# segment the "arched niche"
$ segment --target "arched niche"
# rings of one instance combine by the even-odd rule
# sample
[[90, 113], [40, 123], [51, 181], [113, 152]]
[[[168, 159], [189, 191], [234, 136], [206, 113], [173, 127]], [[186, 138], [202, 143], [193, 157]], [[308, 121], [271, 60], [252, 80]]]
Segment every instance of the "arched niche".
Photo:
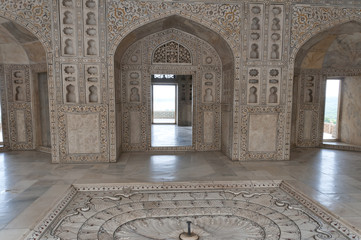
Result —
[[340, 146], [344, 149], [355, 150], [359, 150], [361, 145], [361, 128], [359, 124], [361, 118], [351, 113], [352, 112], [361, 110], [361, 96], [358, 92], [361, 90], [361, 73], [360, 69], [361, 63], [361, 23], [354, 21], [350, 21], [333, 27], [315, 35], [304, 44], [299, 50], [295, 59], [295, 65], [293, 91], [293, 107], [292, 118], [291, 145], [299, 147], [328, 147], [332, 146], [323, 142], [324, 119], [325, 103], [326, 79], [341, 79], [341, 84], [338, 125], [336, 130], [339, 134], [335, 141], [350, 146]]
[[[128, 34], [119, 45], [114, 56], [114, 67], [116, 116], [117, 154], [121, 151], [135, 151], [158, 150], [150, 147], [150, 95], [149, 91], [151, 75], [166, 72], [173, 74], [189, 74], [193, 76], [194, 82], [194, 104], [193, 129], [193, 143], [192, 148], [187, 148], [182, 150], [196, 150], [200, 151], [221, 150], [229, 157], [231, 152], [231, 142], [233, 89], [234, 65], [232, 52], [226, 41], [213, 31], [189, 19], [174, 15], [145, 25]], [[154, 63], [152, 59], [154, 51], [159, 47], [172, 41], [178, 43], [189, 51], [192, 57], [192, 63], [179, 63], [175, 64], [163, 63]], [[127, 78], [131, 78], [139, 75], [141, 97], [139, 103], [129, 103], [129, 87]], [[204, 84], [211, 75], [214, 79], [212, 89], [215, 95], [213, 103], [204, 103], [202, 99], [205, 89]], [[141, 119], [142, 123], [137, 123], [139, 127], [130, 126], [131, 119]], [[212, 128], [204, 127], [204, 119], [212, 124]], [[160, 150], [173, 150], [181, 148], [164, 148]], [[134, 131], [141, 134], [134, 137]]]
[[36, 149], [48, 152], [51, 151], [50, 120], [47, 65], [46, 52], [38, 37], [33, 34], [28, 30], [20, 25], [4, 18], [0, 18], [0, 67], [1, 101], [2, 117], [4, 136], [4, 148], [14, 150], [27, 150]]

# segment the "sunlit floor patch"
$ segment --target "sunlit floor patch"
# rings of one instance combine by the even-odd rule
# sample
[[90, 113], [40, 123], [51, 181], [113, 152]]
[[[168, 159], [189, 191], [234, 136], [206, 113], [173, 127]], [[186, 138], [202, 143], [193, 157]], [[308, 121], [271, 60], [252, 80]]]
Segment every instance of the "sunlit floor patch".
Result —
[[287, 183], [279, 181], [245, 181], [241, 182], [166, 183], [152, 184], [147, 183], [94, 185], [75, 185], [70, 188], [67, 194], [31, 234], [27, 239], [103, 239], [130, 239], [135, 240], [158, 239], [179, 239], [180, 235], [188, 231], [188, 223], [191, 228], [191, 233], [204, 240], [279, 239], [360, 239], [358, 233], [339, 219], [299, 193]]

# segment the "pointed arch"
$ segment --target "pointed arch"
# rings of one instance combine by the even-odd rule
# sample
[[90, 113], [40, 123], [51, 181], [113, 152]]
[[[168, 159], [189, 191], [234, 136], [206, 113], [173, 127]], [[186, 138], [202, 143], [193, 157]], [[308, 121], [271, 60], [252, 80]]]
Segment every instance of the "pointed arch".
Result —
[[[220, 28], [213, 30], [215, 25], [202, 20], [202, 21], [192, 18], [186, 12], [171, 11], [164, 15], [155, 15], [156, 19], [152, 19], [149, 21], [137, 21], [137, 23], [123, 30], [113, 42], [110, 47], [109, 70], [109, 87], [114, 89], [113, 93], [110, 97], [110, 118], [115, 119], [110, 121], [111, 129], [116, 129], [116, 105], [120, 106], [116, 101], [115, 95], [120, 90], [115, 87], [115, 79], [119, 79], [120, 76], [115, 69], [120, 67], [120, 60], [130, 46], [137, 41], [153, 34], [170, 29], [176, 29], [192, 35], [209, 44], [217, 53], [221, 63], [222, 73], [222, 89], [226, 89], [226, 94], [222, 94], [222, 102], [229, 106], [224, 110], [228, 112], [221, 115], [227, 115], [227, 123], [228, 129], [232, 128], [233, 120], [232, 116], [233, 112], [233, 108], [234, 80], [236, 78], [235, 67], [235, 54], [238, 52], [234, 50], [235, 45], [230, 38], [225, 38], [224, 30]], [[115, 151], [110, 153], [112, 162], [117, 158], [116, 153], [119, 146], [120, 140], [116, 140], [117, 135], [113, 134], [110, 140], [111, 148]], [[227, 155], [231, 158], [231, 142], [233, 138], [232, 132], [228, 130], [227, 137], [222, 137], [222, 142], [225, 138], [227, 142]], [[224, 133], [226, 129], [222, 127]]]

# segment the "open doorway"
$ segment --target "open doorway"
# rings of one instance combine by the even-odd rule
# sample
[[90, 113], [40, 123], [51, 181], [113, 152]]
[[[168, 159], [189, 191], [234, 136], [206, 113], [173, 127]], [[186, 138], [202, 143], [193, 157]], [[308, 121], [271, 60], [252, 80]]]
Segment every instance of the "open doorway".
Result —
[[193, 110], [192, 102], [193, 104], [192, 89], [192, 75], [155, 74], [153, 74], [152, 77], [152, 116], [151, 139], [151, 147], [177, 147], [192, 146], [192, 127]]
[[324, 141], [337, 141], [339, 138], [339, 120], [340, 98], [340, 85], [341, 81], [338, 79], [328, 79], [326, 82], [325, 106], [324, 117], [323, 140]]

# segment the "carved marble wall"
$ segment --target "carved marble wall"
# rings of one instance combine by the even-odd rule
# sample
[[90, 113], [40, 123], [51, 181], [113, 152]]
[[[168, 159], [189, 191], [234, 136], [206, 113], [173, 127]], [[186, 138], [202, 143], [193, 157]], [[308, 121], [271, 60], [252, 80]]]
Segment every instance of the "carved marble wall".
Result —
[[[293, 97], [293, 110], [292, 145], [299, 147], [314, 147], [321, 146], [323, 141], [324, 110], [325, 102], [326, 80], [330, 78], [336, 78], [341, 79], [341, 86], [346, 86], [346, 88], [341, 87], [341, 94], [342, 102], [339, 113], [340, 125], [339, 131], [340, 135], [338, 140], [348, 144], [359, 142], [354, 138], [349, 136], [350, 128], [352, 128], [352, 135], [356, 136], [360, 134], [360, 129], [351, 126], [358, 122], [358, 118], [349, 117], [351, 112], [345, 110], [357, 106], [359, 101], [355, 100], [352, 96], [349, 86], [351, 79], [356, 79], [360, 74], [360, 70], [356, 67], [360, 65], [359, 47], [361, 40], [358, 33], [361, 29], [361, 25], [353, 21], [333, 27], [326, 32], [315, 35], [312, 39], [308, 41], [300, 51], [296, 58], [297, 70], [295, 74]], [[353, 89], [357, 88], [358, 81], [354, 80]], [[343, 134], [344, 138], [340, 138]]]
[[343, 79], [342, 84], [341, 106], [340, 111], [341, 109], [340, 130], [340, 140], [343, 142], [354, 145], [361, 145], [361, 118], [360, 114], [361, 110], [361, 76], [357, 76], [353, 77], [347, 77]]
[[221, 94], [222, 70], [221, 62], [217, 53], [209, 44], [194, 36], [173, 28], [156, 33], [139, 40], [129, 47], [122, 57], [120, 66], [121, 78], [116, 84], [116, 88], [120, 93], [121, 103], [116, 111], [121, 111], [123, 118], [118, 123], [118, 128], [122, 128], [122, 151], [142, 151], [153, 149], [150, 142], [151, 118], [151, 78], [153, 74], [164, 74], [191, 75], [193, 82], [192, 86], [193, 104], [193, 143], [191, 149], [202, 151], [221, 150], [221, 110], [220, 112]]
[[[288, 159], [291, 140], [291, 125], [297, 124], [293, 129], [292, 142], [304, 146], [317, 146], [320, 136], [320, 126], [322, 107], [322, 92], [325, 76], [355, 76], [354, 70], [347, 70], [349, 75], [333, 69], [322, 70], [305, 67], [295, 75], [300, 81], [294, 82], [297, 53], [303, 55], [303, 47], [310, 39], [314, 45], [317, 41], [313, 37], [338, 25], [352, 21], [361, 22], [360, 3], [349, 4], [334, 0], [311, 1], [307, 0], [283, 1], [255, 1], [245, 0], [234, 2], [151, 1], [83, 0], [29, 0], [26, 5], [16, 1], [0, 1], [0, 15], [30, 31], [40, 41], [23, 48], [29, 57], [31, 49], [44, 48], [47, 62], [50, 122], [53, 162], [116, 161], [122, 145], [123, 150], [149, 150], [149, 97], [148, 82], [151, 74], [168, 70], [181, 74], [191, 74], [198, 83], [195, 87], [197, 102], [195, 148], [199, 150], [221, 150], [233, 160]], [[9, 132], [5, 134], [11, 149], [19, 149], [18, 140], [26, 140], [21, 146], [34, 146], [34, 139], [30, 138], [29, 118], [33, 113], [30, 96], [18, 77], [14, 76], [3, 67], [2, 98], [3, 120], [9, 123]], [[121, 59], [116, 59], [116, 51], [120, 44], [134, 47], [135, 30], [147, 25], [144, 36], [155, 33], [157, 22], [165, 20], [157, 32], [168, 32], [170, 26], [191, 35], [180, 44], [187, 47], [193, 62], [188, 67], [186, 58], [177, 60], [182, 66], [181, 70], [159, 61], [151, 65], [150, 49], [170, 42], [165, 40], [166, 35], [145, 43], [140, 52], [133, 52], [137, 58], [132, 64], [119, 66]], [[95, 138], [96, 152], [89, 152], [82, 139], [75, 141], [73, 130]], [[209, 62], [201, 50], [203, 46], [214, 46], [214, 50], [219, 56], [219, 67]], [[266, 132], [276, 144], [265, 143], [265, 149], [260, 148], [256, 135], [259, 130]], [[93, 132], [84, 126], [77, 129], [67, 123], [77, 117], [91, 122]], [[132, 81], [139, 84], [132, 87], [138, 89], [139, 101], [130, 103], [129, 87]], [[337, 46], [326, 65], [330, 67], [335, 66], [331, 59], [337, 58]], [[208, 124], [217, 126], [211, 131], [204, 130], [204, 118]], [[346, 41], [351, 46], [360, 36], [356, 34]], [[293, 107], [298, 109], [292, 120], [292, 100], [296, 93]], [[267, 125], [260, 116], [272, 119], [272, 126]], [[193, 35], [202, 40], [196, 44], [190, 44]], [[318, 54], [308, 55], [310, 62], [316, 62]], [[28, 68], [23, 62], [24, 67], [14, 69], [27, 74]], [[78, 146], [81, 151], [72, 149], [72, 144]], [[358, 55], [351, 62], [358, 64]], [[148, 69], [141, 65], [147, 60]], [[182, 17], [183, 25], [176, 23]], [[22, 128], [27, 134], [18, 133]], [[130, 130], [128, 122], [134, 123]], [[293, 92], [295, 82], [297, 93]], [[115, 84], [126, 81], [125, 85]], [[176, 42], [180, 39], [168, 39]], [[7, 48], [1, 48], [3, 54]], [[212, 79], [217, 79], [211, 86]]]

